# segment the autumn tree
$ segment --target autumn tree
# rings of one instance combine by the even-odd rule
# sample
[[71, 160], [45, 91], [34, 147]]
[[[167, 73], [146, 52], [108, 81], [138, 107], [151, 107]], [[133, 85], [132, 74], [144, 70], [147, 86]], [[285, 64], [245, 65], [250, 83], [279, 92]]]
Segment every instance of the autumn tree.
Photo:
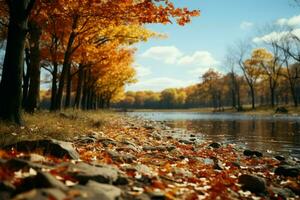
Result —
[[27, 25], [29, 16], [36, 0], [22, 0], [20, 1], [10, 0], [8, 1], [1, 1], [1, 6], [8, 6], [9, 16], [9, 22], [8, 27], [7, 42], [4, 61], [3, 65], [3, 69], [1, 81], [0, 86], [0, 92], [1, 96], [0, 103], [0, 119], [20, 124], [22, 123], [21, 112], [22, 88], [22, 74], [24, 62], [24, 57], [25, 41], [28, 27]]

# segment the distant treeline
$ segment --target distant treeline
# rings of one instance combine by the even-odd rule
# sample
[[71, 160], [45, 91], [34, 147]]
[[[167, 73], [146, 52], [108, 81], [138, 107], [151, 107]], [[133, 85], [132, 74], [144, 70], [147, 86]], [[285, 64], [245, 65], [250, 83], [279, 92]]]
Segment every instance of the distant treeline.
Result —
[[[217, 110], [221, 110], [225, 107], [232, 107], [242, 111], [244, 105], [251, 105], [254, 98], [254, 107], [257, 105], [268, 105], [272, 106], [293, 104], [297, 106], [300, 99], [300, 80], [298, 77], [293, 89], [290, 88], [289, 80], [286, 75], [287, 71], [282, 69], [278, 78], [274, 94], [274, 99], [272, 99], [273, 94], [271, 94], [270, 83], [268, 76], [262, 74], [257, 80], [253, 87], [253, 95], [245, 77], [231, 72], [223, 75], [211, 69], [210, 69], [201, 77], [202, 81], [201, 83], [184, 88], [172, 88], [166, 89], [160, 92], [144, 91], [133, 92], [131, 91], [127, 92], [124, 99], [112, 105], [117, 108], [158, 109], [188, 108], [211, 107]], [[296, 78], [297, 74], [300, 70], [300, 64], [295, 64], [290, 67], [290, 71]]]

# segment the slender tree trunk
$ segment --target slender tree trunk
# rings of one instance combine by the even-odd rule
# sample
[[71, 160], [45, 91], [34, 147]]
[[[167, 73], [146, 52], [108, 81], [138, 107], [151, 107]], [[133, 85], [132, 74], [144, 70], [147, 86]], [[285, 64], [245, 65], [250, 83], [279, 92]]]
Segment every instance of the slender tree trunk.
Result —
[[271, 103], [271, 107], [274, 107], [275, 105], [275, 88], [274, 87], [270, 87], [270, 95]]
[[78, 81], [77, 85], [76, 94], [74, 102], [74, 108], [77, 108], [78, 109], [80, 105], [81, 102], [80, 102], [82, 94], [83, 79], [84, 73], [83, 66], [81, 63], [79, 66], [78, 77]]
[[0, 118], [3, 120], [19, 124], [23, 123], [22, 122], [21, 114], [22, 92], [22, 76], [24, 64], [24, 57], [25, 39], [27, 32], [27, 25], [28, 17], [34, 2], [34, 0], [20, 0], [18, 1], [12, 0], [10, 1], [6, 1], [9, 5], [9, 23], [8, 30], [7, 43], [3, 67], [1, 83], [0, 84]]
[[255, 109], [255, 97], [254, 86], [251, 86], [250, 89], [251, 97], [251, 101], [252, 109]]
[[70, 65], [68, 68], [67, 75], [66, 94], [65, 104], [65, 108], [69, 108], [71, 104], [71, 99], [72, 83], [71, 67]]
[[26, 66], [26, 71], [24, 66], [23, 73], [23, 88], [22, 103], [22, 107], [24, 108], [26, 104], [28, 93], [29, 84], [30, 78], [29, 80], [30, 68], [30, 51], [27, 47], [25, 50], [25, 56], [26, 60], [25, 58]]
[[291, 87], [291, 92], [294, 104], [294, 107], [298, 107], [298, 102], [296, 92], [294, 87]]
[[236, 86], [237, 96], [237, 108], [238, 106], [237, 110], [240, 111], [242, 110], [241, 100], [240, 93], [240, 87], [236, 81], [236, 85], [235, 88]]
[[42, 32], [41, 31], [40, 27], [34, 22], [30, 22], [29, 25], [30, 29], [29, 30], [30, 36], [29, 40], [30, 48], [30, 67], [31, 71], [30, 76], [30, 84], [29, 88], [28, 97], [25, 106], [25, 111], [29, 113], [33, 113], [36, 108], [38, 108], [39, 104], [40, 82], [40, 76], [41, 72], [40, 65], [40, 37]]
[[73, 30], [70, 34], [66, 50], [64, 56], [63, 68], [60, 76], [59, 83], [58, 91], [56, 100], [56, 104], [55, 108], [56, 110], [60, 110], [62, 105], [63, 93], [65, 82], [70, 67], [70, 61], [72, 53], [72, 47], [76, 37], [76, 33], [73, 31], [76, 29], [78, 20], [78, 16], [75, 16], [73, 19], [72, 30]]
[[51, 96], [51, 100], [50, 109], [51, 111], [55, 110], [56, 101], [57, 89], [57, 84], [58, 68], [58, 63], [56, 62], [54, 62], [53, 65], [52, 79]]
[[81, 101], [81, 107], [84, 111], [86, 109], [87, 101], [87, 71], [84, 71], [83, 76], [83, 91]]

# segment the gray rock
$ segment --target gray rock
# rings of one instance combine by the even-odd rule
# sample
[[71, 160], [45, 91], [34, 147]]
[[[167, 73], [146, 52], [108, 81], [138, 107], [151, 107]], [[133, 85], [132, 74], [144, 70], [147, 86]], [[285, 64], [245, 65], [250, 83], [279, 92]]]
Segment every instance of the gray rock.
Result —
[[222, 162], [218, 159], [214, 157], [212, 159], [214, 163], [213, 166], [214, 169], [219, 170], [223, 170], [223, 166]]
[[63, 200], [67, 198], [66, 194], [58, 189], [52, 188], [44, 189], [44, 188], [42, 189], [35, 189], [19, 194], [12, 199], [17, 200], [49, 200], [49, 196], [50, 196], [57, 200]]
[[280, 188], [271, 186], [270, 189], [272, 192], [272, 193], [276, 194], [284, 199], [286, 199], [290, 197], [295, 197], [295, 195], [290, 189], [286, 188]]
[[278, 155], [274, 157], [279, 161], [284, 161], [285, 159], [286, 158], [280, 155]]
[[14, 158], [9, 160], [5, 163], [5, 166], [16, 171], [22, 169], [27, 169], [31, 168], [35, 169], [48, 168], [53, 168], [48, 166], [47, 166], [37, 163], [36, 163], [26, 160], [18, 158]]
[[148, 195], [150, 196], [151, 200], [166, 200], [167, 198], [163, 192], [149, 192]]
[[239, 182], [242, 186], [243, 191], [244, 190], [248, 190], [256, 194], [260, 194], [265, 193], [266, 189], [266, 183], [265, 179], [262, 178], [257, 176], [244, 174], [239, 177]]
[[99, 142], [103, 144], [105, 148], [106, 147], [110, 145], [116, 146], [118, 143], [114, 140], [110, 138], [99, 138], [98, 141]]
[[68, 187], [62, 182], [58, 180], [49, 173], [45, 172], [38, 171], [36, 176], [31, 176], [24, 179], [21, 186], [18, 187], [16, 193], [20, 193], [24, 192], [37, 188], [56, 188], [63, 191], [67, 191], [68, 189]]
[[189, 140], [181, 139], [180, 138], [179, 142], [185, 144], [189, 145], [190, 144], [194, 144], [194, 142]]
[[79, 185], [74, 187], [75, 190], [80, 191], [80, 196], [78, 196], [74, 199], [79, 200], [87, 200], [85, 199], [94, 200], [116, 200], [121, 199], [121, 189], [120, 189], [117, 187], [111, 185], [105, 184], [101, 184], [93, 181], [89, 181], [85, 186]]
[[43, 156], [33, 153], [29, 155], [29, 160], [32, 162], [45, 162], [46, 160], [47, 159]]
[[156, 128], [155, 127], [149, 124], [142, 127], [146, 129], [148, 130], [152, 130]]
[[97, 140], [98, 139], [92, 136], [88, 135], [89, 136], [83, 136], [77, 139], [76, 141], [77, 143], [86, 144], [95, 143]]
[[288, 177], [297, 177], [300, 173], [300, 168], [295, 166], [296, 167], [292, 166], [286, 165], [282, 165], [280, 166], [275, 169], [275, 173], [276, 175], [280, 175]]
[[79, 159], [79, 155], [75, 149], [73, 147], [72, 143], [68, 142], [51, 139], [47, 140], [21, 141], [4, 147], [4, 149], [9, 149], [14, 148], [18, 151], [24, 152], [28, 152], [30, 153], [38, 149], [43, 149], [44, 153], [45, 154], [49, 154], [53, 156], [58, 157], [60, 158], [65, 157], [73, 159]]
[[78, 180], [80, 184], [86, 184], [89, 180], [93, 180], [100, 183], [107, 183], [111, 184], [117, 181], [119, 174], [118, 170], [110, 166], [106, 165], [98, 166], [94, 166], [84, 163], [78, 163], [76, 164], [70, 164], [68, 167], [67, 172], [73, 175], [73, 177], [77, 179]]
[[121, 154], [117, 152], [113, 151], [107, 151], [107, 152], [112, 159], [113, 160], [119, 162], [121, 162], [132, 163], [135, 159], [136, 161], [136, 157], [131, 154], [127, 153], [125, 154]]
[[252, 156], [250, 157], [254, 156], [258, 157], [262, 157], [264, 155], [262, 153], [258, 151], [246, 150], [242, 153], [246, 156]]
[[0, 199], [3, 200], [7, 200], [11, 199], [11, 197], [15, 190], [16, 189], [15, 186], [10, 183], [6, 181], [1, 182], [0, 180]]
[[212, 143], [208, 146], [214, 148], [216, 149], [221, 147], [221, 144], [215, 142], [213, 143]]
[[145, 151], [171, 151], [177, 148], [174, 146], [144, 146], [143, 149]]

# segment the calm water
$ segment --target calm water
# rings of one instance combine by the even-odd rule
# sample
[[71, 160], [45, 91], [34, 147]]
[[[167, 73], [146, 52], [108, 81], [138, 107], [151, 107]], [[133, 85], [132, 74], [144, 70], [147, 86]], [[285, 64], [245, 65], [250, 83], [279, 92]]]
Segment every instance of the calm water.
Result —
[[216, 114], [204, 113], [182, 112], [133, 112], [128, 114], [132, 116], [137, 116], [153, 120], [162, 121], [166, 121], [170, 127], [185, 128], [195, 131], [200, 138], [216, 141], [220, 141], [226, 143], [236, 143], [251, 149], [256, 149], [268, 153], [273, 153], [288, 154], [298, 158], [300, 158], [300, 117], [294, 116], [255, 116], [235, 114]]

